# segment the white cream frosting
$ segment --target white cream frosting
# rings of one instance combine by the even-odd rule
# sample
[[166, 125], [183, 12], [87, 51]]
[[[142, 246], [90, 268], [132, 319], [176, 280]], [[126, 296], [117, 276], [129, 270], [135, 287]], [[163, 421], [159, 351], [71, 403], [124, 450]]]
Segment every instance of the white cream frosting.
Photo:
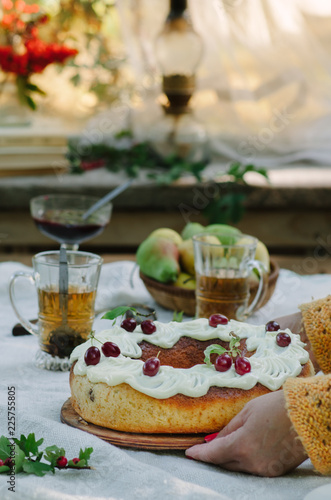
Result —
[[[84, 360], [84, 354], [90, 345], [101, 346], [98, 341], [90, 339], [73, 350], [70, 361], [77, 361], [74, 370], [75, 375], [86, 375], [91, 383], [103, 382], [111, 386], [126, 383], [138, 391], [158, 399], [165, 399], [180, 393], [192, 397], [199, 397], [205, 395], [211, 386], [246, 389], [252, 389], [258, 382], [272, 390], [278, 390], [288, 377], [298, 376], [309, 357], [299, 336], [287, 329], [276, 332], [265, 332], [265, 325], [256, 326], [232, 320], [226, 325], [219, 325], [215, 328], [210, 326], [207, 319], [203, 318], [182, 323], [172, 322], [165, 324], [155, 320], [156, 332], [150, 335], [143, 334], [140, 325], [131, 333], [116, 325], [95, 335], [100, 342], [112, 341], [119, 346], [121, 353], [117, 358], [105, 357], [102, 352], [99, 364], [87, 366]], [[232, 331], [241, 339], [246, 338], [247, 350], [256, 352], [249, 358], [252, 371], [242, 376], [235, 373], [234, 364], [227, 372], [218, 372], [213, 365], [200, 364], [188, 369], [180, 369], [162, 365], [162, 356], [160, 356], [161, 366], [159, 372], [153, 377], [144, 375], [142, 369], [144, 362], [139, 359], [142, 353], [139, 343], [146, 341], [162, 348], [171, 348], [183, 336], [203, 341], [213, 339], [230, 340]], [[276, 336], [280, 331], [288, 333], [292, 342], [286, 347], [279, 347], [276, 343]]]

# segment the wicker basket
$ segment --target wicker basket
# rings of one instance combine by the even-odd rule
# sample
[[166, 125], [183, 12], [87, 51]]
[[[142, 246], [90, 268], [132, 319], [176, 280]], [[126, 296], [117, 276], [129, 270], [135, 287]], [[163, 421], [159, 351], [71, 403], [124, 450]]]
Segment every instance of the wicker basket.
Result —
[[[168, 284], [164, 284], [146, 276], [140, 270], [140, 276], [150, 294], [152, 295], [156, 302], [165, 308], [175, 311], [182, 311], [189, 316], [195, 316], [195, 309], [196, 305], [195, 296], [195, 291], [181, 288]], [[279, 274], [279, 267], [276, 261], [271, 258], [270, 261], [270, 273], [268, 277], [268, 282], [258, 305], [259, 308], [266, 304], [271, 297], [274, 291]], [[253, 300], [257, 290], [258, 285], [254, 283], [250, 286], [251, 296], [251, 300]]]

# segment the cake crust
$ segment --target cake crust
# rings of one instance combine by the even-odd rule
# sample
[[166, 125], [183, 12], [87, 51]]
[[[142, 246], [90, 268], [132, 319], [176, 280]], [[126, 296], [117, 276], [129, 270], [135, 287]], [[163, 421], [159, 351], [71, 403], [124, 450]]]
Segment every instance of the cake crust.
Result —
[[[119, 431], [137, 433], [172, 433], [176, 434], [197, 433], [211, 433], [221, 430], [236, 414], [240, 412], [248, 401], [264, 394], [271, 392], [268, 388], [259, 383], [249, 390], [235, 388], [213, 387], [202, 397], [194, 398], [179, 394], [166, 399], [156, 399], [134, 389], [125, 383], [114, 386], [110, 386], [102, 382], [92, 383], [84, 376], [74, 374], [74, 363], [70, 372], [71, 402], [76, 412], [88, 422]], [[180, 364], [179, 368], [184, 368], [190, 358], [190, 355], [174, 356], [170, 365]], [[303, 367], [299, 377], [313, 376], [314, 372], [312, 364], [309, 360]], [[142, 359], [150, 356], [151, 351], [142, 345], [143, 354]], [[207, 346], [202, 346], [204, 350]]]

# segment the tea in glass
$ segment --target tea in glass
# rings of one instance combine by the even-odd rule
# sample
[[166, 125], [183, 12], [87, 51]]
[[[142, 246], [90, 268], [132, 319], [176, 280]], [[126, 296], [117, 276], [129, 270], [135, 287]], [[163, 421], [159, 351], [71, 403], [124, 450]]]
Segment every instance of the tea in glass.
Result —
[[247, 308], [250, 296], [249, 286], [247, 278], [235, 278], [219, 277], [223, 273], [215, 272], [215, 274], [210, 276], [206, 276], [196, 273], [196, 293], [199, 306], [198, 312], [199, 316], [208, 318], [215, 313], [219, 313], [224, 315], [229, 318], [237, 319], [237, 315]]
[[[89, 291], [81, 287], [77, 287], [70, 285], [68, 291], [65, 308], [62, 307], [61, 295], [58, 288], [38, 289], [39, 318], [40, 346], [43, 351], [47, 352], [53, 356], [57, 356], [61, 358], [68, 357], [76, 346], [85, 341], [91, 332], [94, 319], [94, 307], [96, 292], [95, 290]], [[63, 313], [66, 315], [63, 320]]]
[[[69, 356], [74, 348], [86, 340], [91, 331], [95, 314], [94, 308], [96, 293], [102, 262], [102, 258], [92, 253], [75, 251], [66, 251], [64, 263], [60, 255], [61, 251], [42, 252], [32, 258], [34, 273], [16, 272], [11, 278], [9, 291], [12, 305], [22, 325], [31, 333], [39, 337], [40, 350], [37, 354], [37, 366], [53, 370], [66, 370], [70, 368]], [[39, 310], [37, 327], [21, 315], [16, 307], [15, 292], [15, 282], [21, 278], [27, 279], [37, 288]], [[65, 265], [66, 286], [63, 288], [63, 282], [60, 278], [60, 268]]]
[[[203, 233], [193, 237], [196, 278], [196, 316], [208, 318], [213, 314], [223, 314], [230, 319], [243, 320], [249, 316], [256, 308], [261, 297], [264, 286], [264, 275], [265, 271], [262, 263], [254, 259], [257, 242], [256, 238], [246, 235], [234, 235], [232, 244], [222, 245], [222, 236], [229, 236], [216, 233]], [[250, 274], [256, 268], [260, 278], [258, 290], [255, 297], [250, 305], [250, 291], [249, 282]]]

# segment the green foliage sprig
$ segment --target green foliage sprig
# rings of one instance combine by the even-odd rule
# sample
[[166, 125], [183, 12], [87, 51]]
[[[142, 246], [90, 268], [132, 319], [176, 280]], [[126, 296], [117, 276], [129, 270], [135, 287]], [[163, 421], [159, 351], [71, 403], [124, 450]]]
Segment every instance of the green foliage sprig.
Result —
[[[65, 450], [55, 445], [47, 447], [42, 451], [39, 448], [45, 439], [36, 440], [34, 432], [27, 436], [21, 435], [19, 440], [15, 438], [11, 441], [5, 436], [0, 436], [0, 460], [5, 463], [0, 468], [0, 473], [5, 473], [15, 468], [15, 474], [22, 472], [39, 476], [43, 476], [48, 472], [55, 473], [55, 469], [93, 469], [88, 464], [93, 448], [80, 449], [79, 456], [75, 459], [67, 461], [66, 466], [58, 466], [58, 459], [65, 456]], [[12, 464], [8, 465], [8, 459], [12, 459]], [[43, 457], [49, 463], [42, 461]]]
[[[167, 185], [189, 174], [194, 176], [198, 182], [203, 182], [203, 173], [210, 160], [193, 162], [175, 155], [163, 157], [156, 152], [148, 142], [134, 143], [131, 131], [124, 130], [115, 136], [112, 144], [101, 143], [97, 144], [87, 143], [85, 150], [78, 138], [69, 140], [67, 157], [71, 165], [71, 173], [82, 173], [87, 170], [103, 166], [113, 173], [124, 171], [129, 177], [136, 178], [141, 171], [145, 172], [148, 179], [154, 180], [158, 185]], [[243, 216], [245, 209], [244, 203], [248, 195], [240, 187], [247, 185], [245, 175], [250, 172], [254, 172], [269, 180], [266, 168], [257, 167], [252, 164], [245, 165], [238, 162], [232, 162], [220, 175], [226, 177], [227, 187], [226, 193], [221, 193], [210, 200], [207, 206], [202, 212], [209, 224], [220, 223], [237, 223]]]
[[[150, 313], [146, 314], [144, 314], [139, 311], [135, 308], [131, 306], [119, 306], [105, 313], [101, 318], [102, 319], [114, 320], [113, 325], [116, 323], [116, 319], [119, 317], [124, 317], [124, 316], [127, 311], [131, 311], [134, 315], [135, 317], [138, 316], [144, 317], [155, 316], [155, 311], [151, 311]], [[95, 337], [94, 336], [93, 331], [91, 334], [91, 338]]]
[[185, 159], [175, 155], [170, 155], [164, 158], [156, 152], [148, 142], [133, 143], [132, 136], [130, 131], [123, 131], [115, 136], [115, 140], [120, 142], [116, 145], [103, 143], [95, 144], [88, 144], [85, 149], [80, 143], [79, 138], [69, 140], [67, 157], [70, 163], [72, 173], [80, 173], [98, 166], [103, 166], [108, 170], [112, 172], [117, 172], [124, 171], [129, 177], [136, 178], [141, 170], [147, 171], [147, 178], [154, 180], [159, 184], [169, 184], [177, 180], [185, 174], [191, 174], [195, 176], [198, 181], [202, 182], [202, 173], [208, 162], [207, 160], [199, 162], [190, 162]]
[[231, 331], [230, 333], [231, 337], [228, 349], [225, 348], [217, 344], [213, 344], [207, 347], [204, 352], [205, 356], [204, 361], [208, 366], [212, 366], [212, 363], [210, 359], [211, 354], [216, 354], [220, 355], [226, 353], [227, 353], [233, 358], [234, 358], [241, 354], [240, 349], [240, 339], [235, 333]]
[[249, 172], [254, 172], [260, 175], [269, 181], [268, 173], [265, 168], [256, 167], [252, 164], [244, 165], [239, 162], [234, 162], [223, 172], [220, 173], [229, 178], [228, 187], [228, 192], [225, 194], [220, 194], [211, 200], [206, 208], [204, 209], [203, 214], [207, 219], [209, 224], [236, 223], [240, 221], [245, 211], [244, 203], [247, 197], [245, 193], [238, 191], [238, 186], [244, 186], [248, 184], [245, 179], [245, 175]]
[[177, 322], [181, 323], [183, 320], [184, 311], [174, 311], [173, 316], [172, 322], [173, 320], [173, 322]]

